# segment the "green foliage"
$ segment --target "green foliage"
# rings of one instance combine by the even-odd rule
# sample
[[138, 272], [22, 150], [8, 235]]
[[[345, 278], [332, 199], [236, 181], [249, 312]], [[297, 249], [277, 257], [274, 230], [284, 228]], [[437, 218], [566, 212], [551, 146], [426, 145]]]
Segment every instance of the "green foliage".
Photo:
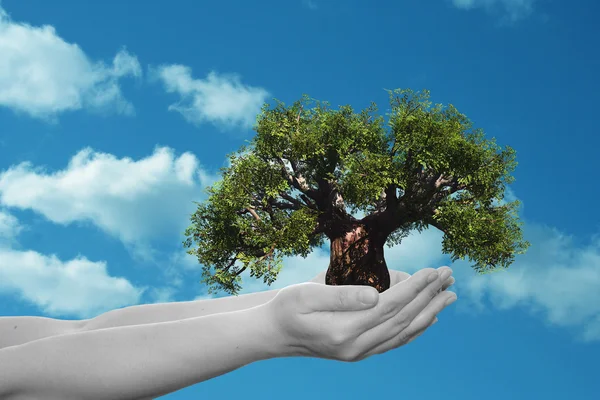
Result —
[[520, 203], [516, 201], [495, 207], [484, 206], [473, 200], [474, 196], [468, 196], [473, 201], [469, 204], [462, 204], [452, 201], [446, 201], [439, 207], [440, 213], [432, 217], [446, 228], [442, 244], [443, 252], [447, 254], [452, 253], [452, 261], [467, 258], [475, 261], [473, 268], [481, 274], [508, 267], [514, 260], [515, 254], [523, 254], [529, 245], [529, 242], [523, 242], [518, 219], [516, 211]]
[[[252, 277], [263, 278], [265, 283], [272, 283], [280, 272], [282, 256], [308, 255], [314, 246], [322, 246], [325, 234], [315, 231], [321, 217], [333, 207], [330, 192], [323, 192], [324, 183], [330, 184], [327, 190], [337, 192], [352, 212], [359, 210], [369, 215], [382, 207], [382, 191], [391, 186], [400, 190], [396, 228], [387, 238], [387, 245], [399, 244], [413, 229], [420, 231], [431, 225], [444, 231], [443, 251], [455, 259], [468, 257], [475, 262], [473, 268], [482, 273], [507, 266], [530, 245], [522, 239], [516, 209], [518, 202], [498, 206], [493, 202], [503, 200], [505, 185], [514, 181], [510, 174], [516, 166], [514, 149], [508, 147], [501, 149], [493, 139], [486, 140], [481, 129], [473, 129], [471, 122], [453, 106], [431, 105], [428, 91], [395, 90], [389, 91], [391, 108], [387, 125], [374, 104], [357, 114], [349, 105], [333, 111], [326, 102], [318, 102], [305, 95], [288, 108], [278, 100], [273, 108], [265, 104], [257, 119], [255, 136], [248, 147], [244, 146], [235, 154], [229, 155], [232, 167], [222, 169], [223, 179], [208, 190], [209, 198], [192, 216], [184, 244], [203, 266], [203, 282], [209, 285], [209, 292], [218, 287], [234, 294], [240, 290], [240, 271], [249, 269]], [[307, 202], [310, 192], [322, 194], [321, 202]]]

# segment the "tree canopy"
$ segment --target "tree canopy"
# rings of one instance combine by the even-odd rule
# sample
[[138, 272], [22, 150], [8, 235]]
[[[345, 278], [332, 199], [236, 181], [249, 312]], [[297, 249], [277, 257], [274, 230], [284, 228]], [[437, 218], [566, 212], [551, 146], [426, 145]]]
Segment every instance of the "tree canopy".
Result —
[[[254, 128], [257, 133], [249, 145], [230, 155], [231, 167], [221, 169], [223, 179], [207, 190], [208, 198], [191, 217], [191, 224], [185, 231], [186, 239], [183, 243], [202, 265], [202, 282], [208, 284], [210, 294], [217, 288], [236, 295], [240, 288], [240, 273], [249, 268], [250, 275], [271, 284], [281, 269], [283, 256], [307, 256], [314, 247], [339, 236], [358, 223], [374, 225], [389, 247], [400, 243], [412, 230], [420, 231], [431, 225], [443, 232], [442, 252], [451, 255], [452, 261], [468, 258], [477, 272], [484, 273], [509, 267], [516, 254], [523, 254], [530, 244], [523, 240], [517, 213], [519, 201], [503, 202], [505, 189], [515, 179], [510, 175], [516, 166], [515, 152], [511, 147], [499, 148], [494, 139], [486, 140], [482, 130], [474, 128], [472, 122], [452, 105], [431, 104], [428, 91], [397, 90], [389, 91], [391, 111], [386, 121], [380, 116], [374, 103], [357, 114], [349, 104], [332, 110], [328, 103], [316, 101], [305, 95], [289, 107], [277, 100], [275, 106], [264, 105]], [[357, 211], [364, 213], [362, 220], [352, 216]]]

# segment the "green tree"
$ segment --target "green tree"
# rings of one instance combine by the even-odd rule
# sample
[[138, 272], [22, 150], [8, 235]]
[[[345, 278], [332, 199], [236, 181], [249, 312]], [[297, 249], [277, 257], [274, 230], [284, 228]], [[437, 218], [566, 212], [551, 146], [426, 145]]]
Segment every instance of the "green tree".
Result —
[[[399, 244], [411, 231], [433, 226], [443, 232], [443, 252], [452, 255], [452, 261], [467, 258], [474, 262], [473, 268], [480, 273], [506, 268], [514, 261], [515, 254], [523, 254], [530, 244], [523, 240], [517, 213], [518, 201], [503, 204], [505, 185], [515, 180], [510, 174], [517, 165], [513, 148], [500, 149], [494, 140], [485, 140], [482, 130], [473, 128], [472, 123], [453, 106], [431, 105], [428, 91], [397, 90], [389, 91], [391, 109], [386, 127], [383, 117], [375, 115], [377, 109], [375, 103], [358, 114], [348, 105], [332, 111], [327, 102], [314, 101], [305, 95], [288, 108], [279, 100], [274, 108], [264, 105], [254, 128], [257, 133], [249, 145], [230, 155], [231, 167], [222, 169], [223, 179], [207, 189], [209, 197], [191, 217], [184, 244], [203, 266], [202, 281], [209, 285], [209, 293], [218, 288], [235, 295], [239, 291], [242, 271], [249, 269], [251, 275], [271, 285], [281, 269], [283, 256], [300, 255], [305, 258], [315, 246], [321, 246], [326, 236], [330, 241], [330, 262], [325, 281], [330, 285], [371, 285], [381, 292], [390, 287], [390, 278], [384, 257], [384, 244]], [[359, 220], [351, 214], [361, 211], [365, 216]]]

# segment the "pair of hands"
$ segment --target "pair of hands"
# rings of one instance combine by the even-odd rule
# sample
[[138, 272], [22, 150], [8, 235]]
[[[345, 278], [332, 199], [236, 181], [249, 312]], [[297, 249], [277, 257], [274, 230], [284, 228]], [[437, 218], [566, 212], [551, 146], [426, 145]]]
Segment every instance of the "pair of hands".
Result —
[[329, 286], [324, 284], [326, 272], [322, 272], [309, 282], [292, 285], [280, 290], [274, 298], [265, 304], [277, 327], [289, 341], [288, 346], [292, 347], [298, 355], [352, 362], [359, 361], [375, 354], [380, 354], [408, 343], [416, 338], [437, 321], [436, 315], [456, 299], [455, 293], [444, 291], [455, 282], [450, 267], [442, 267], [438, 269], [425, 268], [412, 275], [403, 272], [390, 270], [391, 284], [389, 289], [380, 294], [372, 287], [351, 285], [341, 286]]

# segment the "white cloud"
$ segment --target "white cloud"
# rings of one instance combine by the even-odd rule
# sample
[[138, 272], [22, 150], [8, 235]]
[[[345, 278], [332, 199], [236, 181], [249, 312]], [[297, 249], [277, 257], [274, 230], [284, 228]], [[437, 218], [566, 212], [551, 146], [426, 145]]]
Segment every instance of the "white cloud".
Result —
[[176, 289], [172, 287], [154, 287], [149, 290], [149, 295], [151, 299], [151, 303], [166, 303], [174, 301], [174, 296], [176, 292]]
[[[75, 154], [64, 169], [51, 172], [30, 163], [15, 165], [0, 173], [0, 203], [9, 207], [33, 210], [53, 222], [65, 225], [83, 221], [88, 221], [121, 240], [139, 255], [153, 252], [150, 243], [151, 239], [180, 237], [176, 243], [180, 246], [182, 232], [189, 223], [189, 216], [197, 208], [191, 201], [204, 197], [203, 187], [212, 185], [218, 178], [203, 171], [194, 155], [186, 152], [177, 157], [171, 149], [158, 146], [150, 156], [137, 160], [121, 158], [87, 148]], [[0, 248], [0, 290], [11, 293], [16, 292], [24, 299], [37, 305], [49, 315], [66, 315], [85, 318], [116, 308], [138, 303], [144, 290], [132, 286], [126, 279], [108, 275], [105, 262], [92, 262], [82, 257], [69, 261], [62, 261], [53, 256], [47, 256], [31, 251], [15, 251], [6, 246]], [[182, 283], [181, 266], [191, 270], [198, 266], [196, 259], [182, 252], [173, 255], [170, 263], [164, 272], [167, 286], [151, 288], [148, 292], [149, 302], [171, 302]], [[0, 246], [3, 240], [13, 239], [21, 229], [17, 219], [5, 212], [0, 212]]]
[[317, 10], [318, 8], [318, 7], [317, 3], [313, 0], [303, 0], [303, 2], [304, 6], [311, 10]]
[[136, 288], [125, 278], [109, 276], [105, 262], [92, 262], [81, 256], [68, 261], [61, 261], [54, 255], [43, 255], [34, 251], [18, 251], [11, 248], [12, 244], [16, 243], [16, 238], [23, 228], [15, 217], [4, 211], [0, 211], [0, 293], [13, 294], [39, 307], [49, 316], [67, 316], [83, 318], [89, 318], [109, 310], [138, 303], [145, 288]]
[[[527, 253], [519, 258], [507, 271], [481, 276], [464, 273], [466, 279], [461, 287], [467, 295], [468, 306], [480, 309], [484, 307], [483, 299], [487, 295], [492, 304], [501, 310], [519, 306], [529, 309], [533, 314], [540, 315], [549, 323], [565, 327], [577, 328], [580, 332], [580, 338], [587, 341], [600, 340], [600, 277], [600, 237], [593, 237], [587, 245], [576, 244], [571, 237], [565, 235], [555, 229], [535, 224], [525, 224], [524, 234], [532, 244]], [[459, 279], [463, 280], [463, 272], [469, 267], [465, 261], [456, 262], [455, 271], [461, 271]]]
[[167, 92], [180, 95], [180, 101], [169, 106], [169, 110], [179, 112], [188, 122], [198, 125], [207, 122], [223, 127], [241, 126], [245, 128], [250, 128], [254, 125], [256, 117], [269, 94], [265, 89], [242, 84], [238, 75], [232, 74], [219, 74], [213, 71], [204, 79], [194, 79], [190, 68], [182, 65], [168, 65], [152, 70], [152, 74], [156, 76], [162, 81]]
[[183, 248], [181, 251], [172, 254], [170, 258], [170, 264], [176, 267], [185, 271], [197, 271], [201, 269], [201, 265], [199, 264], [196, 256], [188, 254]]
[[9, 249], [0, 249], [0, 291], [7, 293], [17, 293], [21, 298], [38, 306], [49, 316], [72, 316], [82, 318], [90, 318], [104, 312], [121, 307], [138, 303], [145, 288], [136, 288], [125, 278], [108, 276], [105, 262], [91, 262], [84, 257], [80, 257], [67, 261], [62, 261], [53, 255], [48, 256], [32, 251], [17, 251]]
[[524, 18], [531, 14], [535, 0], [451, 0], [454, 6], [461, 9], [468, 10], [478, 8], [482, 8], [489, 12], [491, 12], [499, 9], [507, 15], [512, 22]]
[[69, 43], [60, 37], [52, 26], [46, 25], [37, 27], [24, 23], [12, 21], [6, 12], [0, 7], [0, 84], [0, 105], [31, 116], [53, 121], [59, 113], [84, 108], [101, 112], [112, 111], [125, 114], [133, 114], [133, 106], [123, 97], [119, 84], [119, 79], [128, 76], [141, 77], [142, 71], [137, 58], [123, 49], [117, 53], [110, 66], [99, 61], [95, 62], [91, 61], [77, 44]]
[[75, 155], [64, 169], [53, 172], [48, 172], [27, 162], [11, 167], [0, 174], [0, 203], [6, 206], [35, 211], [55, 223], [64, 225], [87, 220], [129, 246], [139, 256], [152, 251], [148, 241], [159, 238], [181, 237], [184, 230], [189, 224], [189, 215], [195, 211], [196, 206], [191, 202], [205, 196], [203, 189], [205, 185], [212, 185], [217, 178], [202, 171], [195, 156], [189, 152], [176, 157], [171, 149], [164, 147], [157, 147], [152, 155], [142, 159], [118, 158], [111, 154], [97, 152], [87, 147]]
[[4, 211], [0, 210], [0, 249], [8, 243], [12, 243], [16, 237], [23, 229], [16, 217]]

